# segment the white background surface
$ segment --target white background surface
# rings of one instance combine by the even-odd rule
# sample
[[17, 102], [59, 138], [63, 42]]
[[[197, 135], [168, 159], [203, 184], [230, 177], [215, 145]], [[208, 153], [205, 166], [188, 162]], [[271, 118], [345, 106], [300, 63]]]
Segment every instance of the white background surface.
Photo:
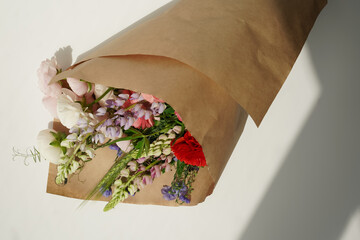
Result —
[[[334, 239], [351, 240], [360, 239], [359, 188], [360, 177], [359, 126], [360, 119], [359, 102], [360, 35], [358, 28], [360, 21], [357, 15], [360, 5], [357, 0], [331, 1], [320, 16], [290, 75], [258, 130], [250, 118], [244, 132], [213, 194], [203, 203], [196, 207], [171, 208], [158, 206], [118, 205], [114, 211], [102, 213], [103, 202], [92, 202], [80, 210], [76, 209], [81, 201], [45, 193], [47, 177], [48, 162], [26, 165], [21, 160], [11, 161], [11, 150], [13, 146], [24, 149], [34, 144], [38, 132], [46, 127], [51, 118], [41, 104], [42, 94], [37, 87], [36, 71], [41, 61], [52, 56], [59, 48], [66, 47], [65, 53], [72, 49], [73, 59], [170, 1], [166, 0], [108, 1], [54, 1], [0, 1], [0, 68], [1, 136], [0, 187], [2, 191], [0, 202], [0, 239], [217, 239], [266, 240], [310, 239], [325, 240]], [[62, 54], [63, 65], [70, 65], [71, 59]]]

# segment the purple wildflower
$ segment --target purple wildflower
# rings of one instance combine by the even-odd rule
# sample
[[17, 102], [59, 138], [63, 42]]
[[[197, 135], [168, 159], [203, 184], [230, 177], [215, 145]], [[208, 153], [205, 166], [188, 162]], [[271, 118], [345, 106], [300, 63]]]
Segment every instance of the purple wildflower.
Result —
[[162, 195], [163, 193], [163, 198], [166, 200], [170, 201], [176, 199], [176, 194], [172, 192], [172, 188], [169, 186], [165, 185], [161, 190]]
[[108, 147], [112, 150], [116, 150], [117, 152], [117, 156], [121, 156], [123, 152], [121, 150], [116, 144], [113, 144]]
[[107, 110], [106, 109], [105, 107], [100, 107], [102, 108], [98, 108], [96, 112], [96, 116], [104, 116], [105, 115]]
[[106, 190], [101, 194], [105, 197], [110, 197], [112, 195], [112, 191], [109, 187], [109, 189]]

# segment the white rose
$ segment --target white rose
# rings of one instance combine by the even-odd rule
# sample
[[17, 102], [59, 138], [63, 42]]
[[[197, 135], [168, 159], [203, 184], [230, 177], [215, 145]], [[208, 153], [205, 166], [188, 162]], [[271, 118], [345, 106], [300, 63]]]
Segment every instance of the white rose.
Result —
[[[94, 91], [95, 97], [98, 98], [108, 89], [108, 87], [100, 84], [95, 84]], [[113, 91], [111, 91], [103, 97], [99, 102], [99, 103], [101, 106], [105, 106], [106, 104], [106, 100], [111, 99], [115, 99], [115, 95], [114, 95]]]
[[58, 164], [63, 163], [63, 160], [61, 159], [62, 153], [61, 149], [58, 147], [51, 146], [50, 143], [55, 140], [54, 136], [49, 132], [53, 131], [51, 132], [57, 132], [54, 130], [47, 129], [45, 130], [40, 131], [37, 137], [37, 148], [38, 150], [44, 158], [55, 164]]
[[61, 123], [66, 127], [70, 129], [76, 125], [79, 119], [84, 113], [80, 104], [73, 101], [71, 97], [67, 95], [63, 94], [58, 97], [57, 106], [57, 114]]

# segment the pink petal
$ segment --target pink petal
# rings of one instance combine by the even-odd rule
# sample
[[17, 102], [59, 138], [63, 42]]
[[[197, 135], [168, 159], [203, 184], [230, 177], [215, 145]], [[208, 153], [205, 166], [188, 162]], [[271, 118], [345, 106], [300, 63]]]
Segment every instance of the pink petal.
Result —
[[82, 96], [87, 93], [88, 89], [88, 84], [85, 82], [79, 80], [75, 78], [67, 78], [67, 81], [72, 91], [79, 96]]
[[57, 113], [57, 98], [49, 96], [45, 96], [42, 100], [42, 102], [45, 107], [50, 113], [54, 118], [58, 118]]

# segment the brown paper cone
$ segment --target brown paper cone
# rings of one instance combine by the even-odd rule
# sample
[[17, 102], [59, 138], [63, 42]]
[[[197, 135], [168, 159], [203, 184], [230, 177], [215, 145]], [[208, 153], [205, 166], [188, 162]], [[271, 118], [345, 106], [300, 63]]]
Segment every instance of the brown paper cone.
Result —
[[[243, 130], [248, 112], [258, 126], [287, 76], [299, 53], [318, 14], [325, 4], [325, 0], [182, 0], [167, 10], [143, 22], [134, 28], [89, 52], [79, 61], [68, 70], [56, 76], [52, 81], [57, 81], [67, 77], [72, 77], [113, 87], [129, 89], [154, 95], [164, 100], [180, 113], [187, 128], [203, 147], [208, 166], [200, 170], [195, 183], [191, 205], [201, 202], [212, 192]], [[71, 197], [84, 198], [106, 172], [113, 162], [114, 157], [111, 151], [103, 150], [98, 152], [96, 158], [86, 165], [79, 178], [74, 175], [64, 187], [57, 186], [54, 182], [56, 167], [50, 166], [47, 192]], [[162, 185], [170, 184], [173, 173], [162, 176], [126, 202], [146, 204], [173, 205], [173, 203], [163, 200], [160, 191]]]

